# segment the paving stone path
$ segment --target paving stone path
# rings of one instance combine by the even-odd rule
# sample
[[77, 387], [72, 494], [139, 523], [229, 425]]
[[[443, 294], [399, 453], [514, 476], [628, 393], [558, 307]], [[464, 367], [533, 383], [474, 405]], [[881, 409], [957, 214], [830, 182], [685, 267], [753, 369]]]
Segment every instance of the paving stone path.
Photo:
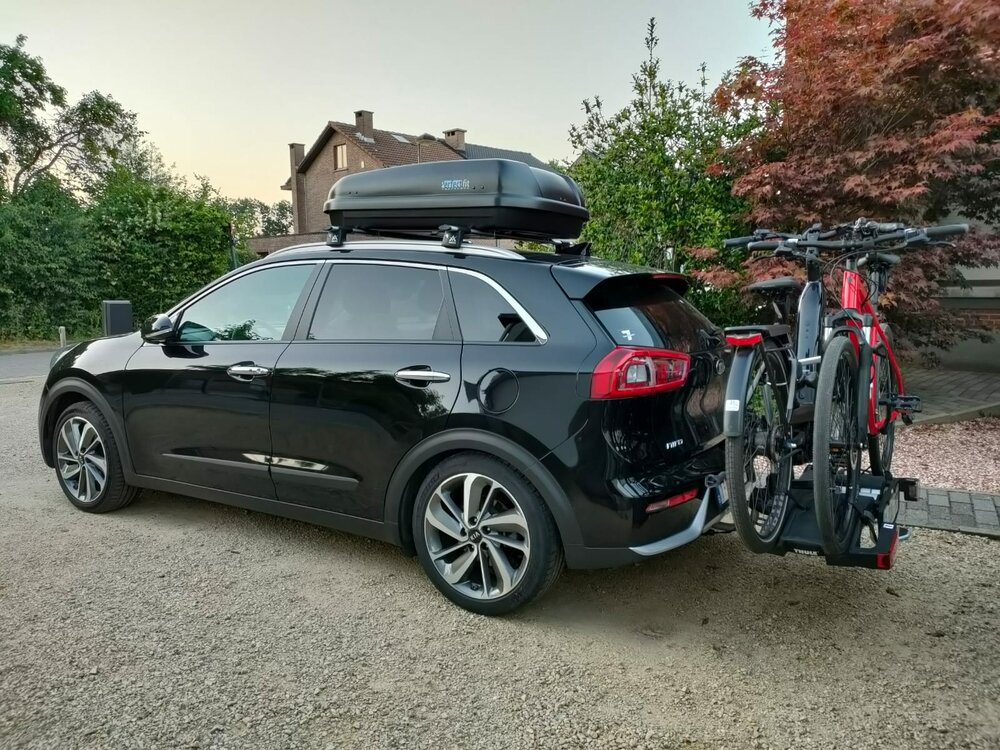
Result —
[[932, 528], [973, 533], [1000, 538], [1000, 496], [939, 488], [921, 488], [919, 501], [913, 502], [900, 501], [900, 512], [897, 521], [905, 526]]
[[921, 397], [923, 411], [914, 415], [914, 421], [919, 423], [952, 422], [975, 417], [981, 415], [1000, 414], [1000, 373], [978, 372], [934, 369], [903, 368], [905, 392]]

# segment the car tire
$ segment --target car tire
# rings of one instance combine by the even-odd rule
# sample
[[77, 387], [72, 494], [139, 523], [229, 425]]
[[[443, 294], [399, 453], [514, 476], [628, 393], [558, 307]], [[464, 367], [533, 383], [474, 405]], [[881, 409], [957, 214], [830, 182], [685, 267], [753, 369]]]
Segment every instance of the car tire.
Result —
[[94, 513], [104, 513], [120, 509], [132, 502], [139, 490], [126, 483], [116, 440], [105, 417], [91, 402], [81, 402], [72, 405], [62, 412], [57, 421], [52, 442], [52, 457], [60, 487], [72, 504], [81, 510]]
[[448, 599], [467, 610], [484, 615], [501, 615], [511, 612], [541, 596], [556, 581], [565, 561], [555, 521], [540, 495], [527, 479], [508, 464], [483, 453], [468, 452], [450, 456], [431, 471], [418, 490], [412, 522], [417, 554], [428, 577]]

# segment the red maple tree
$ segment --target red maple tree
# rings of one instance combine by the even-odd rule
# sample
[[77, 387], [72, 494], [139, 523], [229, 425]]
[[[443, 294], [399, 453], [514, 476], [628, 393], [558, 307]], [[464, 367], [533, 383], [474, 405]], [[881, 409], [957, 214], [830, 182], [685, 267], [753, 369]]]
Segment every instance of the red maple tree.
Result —
[[[973, 334], [968, 322], [940, 308], [941, 286], [962, 282], [955, 267], [995, 265], [1000, 259], [1000, 82], [1000, 2], [996, 0], [754, 0], [750, 11], [773, 24], [774, 63], [749, 58], [714, 94], [720, 108], [752, 108], [762, 120], [761, 129], [728, 153], [738, 173], [733, 192], [749, 200], [753, 225], [785, 230], [814, 222], [841, 223], [861, 216], [882, 220], [903, 220], [917, 224], [961, 220], [978, 222], [978, 232], [952, 248], [931, 248], [909, 255], [897, 270], [883, 305], [911, 345], [946, 346], [959, 337]], [[747, 273], [761, 274], [759, 265]]]

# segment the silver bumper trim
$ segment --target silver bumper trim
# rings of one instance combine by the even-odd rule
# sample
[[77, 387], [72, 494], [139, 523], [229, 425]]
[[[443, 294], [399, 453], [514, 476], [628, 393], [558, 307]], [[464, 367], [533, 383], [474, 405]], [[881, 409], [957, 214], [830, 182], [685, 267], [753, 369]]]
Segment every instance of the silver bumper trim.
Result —
[[[701, 499], [697, 514], [688, 527], [666, 538], [643, 545], [628, 548], [633, 552], [643, 556], [654, 556], [678, 548], [693, 541], [703, 534], [706, 530], [719, 521], [726, 511], [728, 506], [728, 500], [725, 494], [724, 483], [718, 486], [707, 488]], [[713, 499], [712, 492], [718, 493], [718, 502], [716, 506], [721, 510], [708, 520], [708, 513]]]

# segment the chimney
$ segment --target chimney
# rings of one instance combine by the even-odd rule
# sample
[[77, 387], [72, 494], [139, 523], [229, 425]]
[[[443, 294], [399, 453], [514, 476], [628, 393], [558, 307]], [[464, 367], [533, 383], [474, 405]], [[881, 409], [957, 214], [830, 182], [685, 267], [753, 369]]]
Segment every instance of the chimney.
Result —
[[355, 111], [356, 127], [358, 132], [363, 136], [369, 139], [373, 139], [373, 112], [366, 110]]
[[465, 138], [466, 130], [459, 128], [444, 131], [445, 139], [445, 143], [451, 148], [464, 154], [465, 150]]
[[290, 155], [290, 169], [293, 174], [304, 158], [304, 144], [298, 143], [289, 143]]
[[297, 171], [304, 158], [304, 144], [298, 143], [289, 143], [290, 169], [290, 185], [292, 196], [293, 233], [301, 233], [306, 225], [305, 184], [304, 175]]

